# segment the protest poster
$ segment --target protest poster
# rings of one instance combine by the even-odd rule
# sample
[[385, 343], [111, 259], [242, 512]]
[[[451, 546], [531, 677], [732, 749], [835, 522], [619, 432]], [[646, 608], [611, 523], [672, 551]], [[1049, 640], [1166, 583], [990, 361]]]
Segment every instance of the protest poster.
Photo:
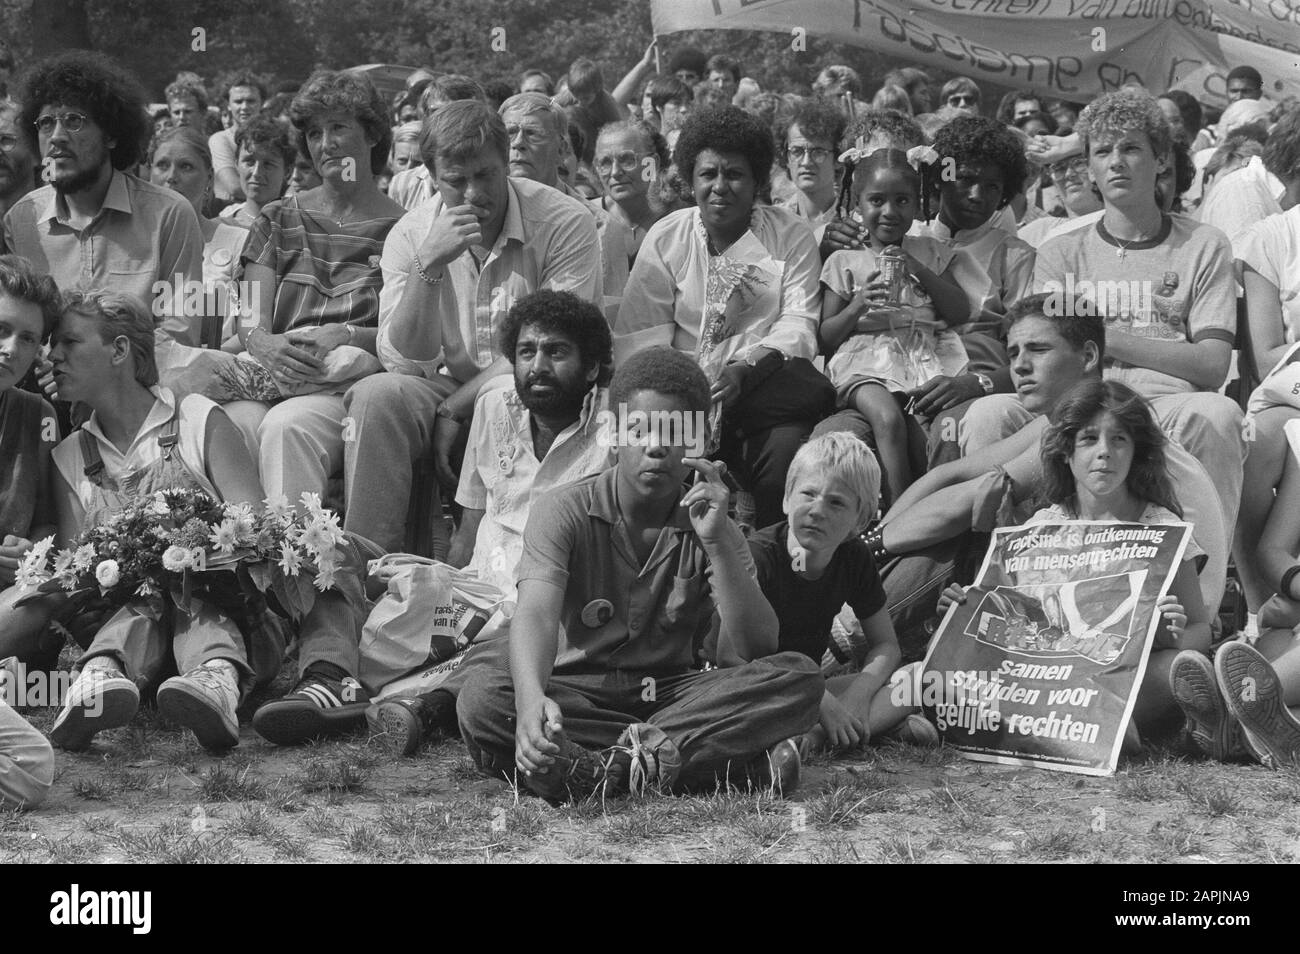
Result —
[[927, 0], [922, 4], [893, 0], [651, 0], [655, 35], [702, 29], [742, 29], [787, 33], [795, 44], [805, 35], [867, 48], [976, 80], [1081, 102], [1133, 82], [1153, 91], [1181, 88], [1199, 100], [1226, 105], [1226, 74], [1233, 65], [1252, 64], [1266, 77], [1265, 96], [1275, 100], [1300, 93], [1300, 76], [1295, 69], [1300, 53], [1300, 0]]
[[964, 603], [952, 606], [938, 629], [914, 689], [946, 742], [971, 759], [1097, 775], [1113, 774], [1160, 620], [1155, 602], [1169, 591], [1192, 531], [1187, 523], [1151, 525], [1084, 521], [1064, 521], [996, 530], [981, 570]]

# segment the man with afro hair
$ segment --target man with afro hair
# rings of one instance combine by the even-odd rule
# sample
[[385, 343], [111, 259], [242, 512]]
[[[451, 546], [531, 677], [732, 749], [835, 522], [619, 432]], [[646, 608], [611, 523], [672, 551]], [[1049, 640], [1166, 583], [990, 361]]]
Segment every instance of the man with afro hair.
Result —
[[1014, 235], [1014, 218], [1008, 228], [1002, 214], [1022, 187], [1028, 172], [1023, 148], [1017, 135], [995, 120], [977, 116], [960, 116], [941, 128], [932, 144], [942, 168], [935, 187], [939, 215], [920, 232], [945, 243], [956, 251], [949, 272], [966, 294], [970, 307], [969, 321], [955, 327], [971, 360], [967, 373], [953, 377], [938, 376], [914, 391], [916, 415], [930, 422], [930, 465], [953, 459], [959, 452], [954, 438], [962, 432], [956, 425], [972, 401], [991, 393], [1010, 393], [1012, 389], [1005, 347], [1005, 314], [1009, 305], [1030, 292], [1036, 252]]
[[[19, 125], [42, 163], [45, 185], [24, 197], [5, 215], [0, 250], [25, 256], [39, 272], [50, 274], [63, 291], [108, 288], [153, 302], [156, 282], [201, 282], [204, 243], [197, 216], [189, 202], [179, 194], [126, 174], [142, 159], [152, 130], [139, 83], [109, 58], [97, 53], [70, 51], [36, 62], [21, 84], [22, 113]], [[158, 304], [172, 301], [172, 293], [163, 293]]]

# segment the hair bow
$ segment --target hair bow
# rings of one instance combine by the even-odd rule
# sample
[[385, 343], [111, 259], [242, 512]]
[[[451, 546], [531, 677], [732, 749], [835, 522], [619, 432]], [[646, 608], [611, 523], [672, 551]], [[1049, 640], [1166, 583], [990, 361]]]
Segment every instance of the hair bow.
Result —
[[858, 136], [854, 146], [843, 152], [838, 158], [838, 163], [851, 163], [855, 164], [859, 162], [870, 154], [866, 148], [866, 138], [863, 136]]
[[940, 157], [936, 150], [928, 145], [919, 145], [907, 150], [906, 155], [908, 161], [914, 170], [919, 170], [920, 164], [931, 165], [939, 161]]

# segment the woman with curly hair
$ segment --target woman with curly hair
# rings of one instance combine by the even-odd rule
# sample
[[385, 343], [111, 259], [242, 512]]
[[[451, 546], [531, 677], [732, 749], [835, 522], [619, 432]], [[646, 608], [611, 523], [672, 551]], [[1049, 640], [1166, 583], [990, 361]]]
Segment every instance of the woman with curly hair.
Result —
[[806, 221], [813, 227], [815, 236], [820, 244], [827, 225], [835, 218], [838, 181], [842, 168], [837, 159], [838, 145], [844, 133], [846, 120], [841, 112], [826, 100], [811, 99], [803, 101], [795, 112], [779, 129], [777, 163], [790, 177], [795, 190], [788, 198], [778, 204]]
[[378, 261], [386, 236], [405, 210], [380, 192], [375, 181], [389, 154], [392, 136], [385, 103], [367, 78], [353, 73], [320, 71], [312, 76], [294, 98], [290, 111], [300, 151], [309, 153], [322, 179], [322, 185], [265, 206], [242, 253], [243, 276], [251, 290], [253, 314], [239, 330], [246, 351], [269, 371], [281, 393], [298, 393], [272, 406], [262, 402], [242, 401], [228, 405], [229, 412], [259, 452], [260, 472], [268, 493], [298, 500], [304, 490], [324, 494], [327, 480], [343, 466], [343, 392], [347, 385], [327, 380], [326, 357], [345, 345], [375, 355], [381, 273]]
[[759, 527], [780, 520], [785, 474], [795, 451], [834, 400], [831, 385], [809, 364], [817, 350], [820, 261], [811, 228], [788, 211], [755, 201], [768, 180], [775, 153], [771, 134], [756, 117], [732, 106], [693, 115], [681, 132], [674, 158], [680, 176], [691, 184], [696, 206], [671, 213], [649, 230], [631, 272], [614, 327], [616, 365], [644, 347], [667, 344], [694, 355], [711, 380], [720, 456], [749, 481]]

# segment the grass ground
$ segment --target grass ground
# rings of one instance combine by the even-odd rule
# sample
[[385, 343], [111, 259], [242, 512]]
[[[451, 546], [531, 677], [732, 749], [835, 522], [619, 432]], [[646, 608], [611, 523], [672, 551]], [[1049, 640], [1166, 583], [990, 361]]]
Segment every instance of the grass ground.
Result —
[[[411, 759], [394, 759], [365, 734], [296, 748], [272, 747], [245, 725], [240, 746], [222, 759], [206, 755], [189, 734], [161, 725], [152, 711], [143, 711], [131, 726], [102, 734], [85, 754], [59, 753], [55, 786], [47, 803], [35, 813], [0, 813], [0, 862], [244, 862], [435, 861], [542, 862], [879, 862], [1068, 861], [1081, 862], [1291, 862], [1300, 860], [1300, 770], [1220, 765], [1157, 749], [1103, 779], [969, 762], [950, 749], [927, 750], [887, 744], [851, 758], [815, 760], [805, 768], [801, 789], [787, 802], [763, 793], [719, 792], [708, 796], [673, 798], [656, 795], [555, 808], [476, 773], [459, 741], [439, 740]], [[56, 710], [32, 709], [24, 714], [47, 731]]]

